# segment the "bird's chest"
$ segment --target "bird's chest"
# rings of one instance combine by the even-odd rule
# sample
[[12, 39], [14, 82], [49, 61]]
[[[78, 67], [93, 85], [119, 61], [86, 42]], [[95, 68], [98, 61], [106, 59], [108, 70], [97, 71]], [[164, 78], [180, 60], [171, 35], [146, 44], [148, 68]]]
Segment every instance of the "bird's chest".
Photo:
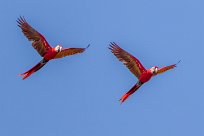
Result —
[[57, 52], [53, 49], [49, 51], [44, 55], [44, 59], [46, 60], [49, 60], [54, 59], [57, 54]]
[[143, 73], [142, 74], [139, 79], [140, 82], [144, 83], [150, 80], [153, 75], [150, 70], [148, 70]]

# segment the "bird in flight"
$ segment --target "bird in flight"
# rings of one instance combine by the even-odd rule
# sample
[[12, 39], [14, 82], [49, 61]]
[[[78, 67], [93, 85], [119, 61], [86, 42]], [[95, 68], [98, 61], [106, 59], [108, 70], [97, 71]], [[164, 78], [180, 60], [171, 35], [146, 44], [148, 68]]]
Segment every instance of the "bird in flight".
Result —
[[17, 20], [18, 25], [22, 30], [23, 34], [27, 37], [28, 40], [32, 42], [32, 44], [33, 48], [37, 51], [42, 58], [42, 59], [39, 63], [29, 70], [19, 75], [22, 76], [24, 80], [25, 79], [35, 72], [42, 68], [49, 60], [61, 58], [67, 56], [73, 55], [75, 54], [84, 52], [89, 46], [89, 45], [85, 48], [64, 48], [60, 45], [58, 45], [55, 47], [51, 47], [47, 41], [46, 40], [44, 36], [37, 31], [26, 22], [25, 18], [21, 17]]
[[121, 103], [122, 103], [131, 95], [145, 83], [149, 81], [152, 77], [167, 71], [168, 70], [173, 69], [180, 61], [176, 64], [171, 65], [169, 66], [165, 66], [161, 68], [156, 67], [158, 66], [153, 66], [153, 67], [149, 69], [145, 69], [144, 67], [138, 59], [133, 56], [132, 55], [121, 48], [115, 43], [113, 42], [114, 43], [110, 43], [110, 47], [109, 48], [114, 55], [119, 59], [119, 61], [123, 62], [123, 63], [138, 79], [137, 83], [127, 92], [120, 98]]

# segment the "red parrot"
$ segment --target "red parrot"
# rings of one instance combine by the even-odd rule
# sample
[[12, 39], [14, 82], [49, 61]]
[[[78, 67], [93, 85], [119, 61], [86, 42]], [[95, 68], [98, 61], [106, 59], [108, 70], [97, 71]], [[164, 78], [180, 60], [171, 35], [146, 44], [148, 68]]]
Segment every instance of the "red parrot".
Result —
[[57, 45], [55, 48], [51, 47], [42, 34], [41, 34], [33, 28], [26, 22], [25, 18], [21, 17], [17, 20], [18, 25], [22, 30], [23, 34], [28, 38], [28, 40], [32, 42], [32, 45], [35, 50], [39, 53], [42, 58], [42, 59], [39, 63], [29, 70], [22, 74], [19, 75], [23, 77], [23, 79], [25, 79], [35, 72], [37, 71], [45, 65], [49, 60], [61, 58], [67, 56], [73, 55], [75, 54], [84, 52], [89, 46], [89, 45], [85, 48], [64, 48], [60, 45]]
[[[114, 55], [122, 62], [126, 65], [126, 66], [138, 79], [137, 83], [126, 93], [120, 98], [121, 103], [122, 103], [131, 95], [145, 83], [149, 81], [152, 77], [162, 73], [166, 71], [174, 68], [175, 66], [176, 68], [176, 64], [171, 65], [169, 66], [165, 66], [161, 68], [156, 67], [158, 66], [153, 66], [153, 67], [149, 69], [145, 69], [144, 67], [138, 59], [133, 56], [132, 55], [121, 48], [115, 43], [113, 43], [115, 42], [111, 43], [109, 48]], [[178, 64], [180, 61], [177, 63]]]

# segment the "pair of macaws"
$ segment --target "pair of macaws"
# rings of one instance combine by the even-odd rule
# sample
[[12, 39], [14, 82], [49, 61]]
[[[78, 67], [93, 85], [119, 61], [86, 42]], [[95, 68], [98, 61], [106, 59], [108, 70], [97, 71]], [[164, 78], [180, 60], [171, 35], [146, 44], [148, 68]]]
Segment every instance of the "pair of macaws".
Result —
[[[42, 35], [37, 31], [29, 25], [23, 17], [21, 17], [17, 19], [18, 25], [22, 30], [23, 34], [28, 38], [28, 40], [32, 42], [32, 45], [36, 50], [43, 58], [39, 63], [29, 70], [19, 75], [22, 76], [24, 80], [25, 79], [35, 72], [39, 70], [41, 68], [49, 61], [53, 59], [56, 59], [75, 54], [84, 52], [89, 46], [89, 45], [85, 48], [63, 48], [60, 44], [55, 47], [51, 47], [44, 37], [43, 35]], [[109, 48], [114, 55], [122, 62], [127, 66], [127, 67], [138, 79], [137, 83], [126, 93], [120, 98], [121, 103], [122, 103], [139, 88], [145, 83], [147, 82], [154, 76], [176, 67], [176, 64], [159, 68], [156, 66], [146, 70], [139, 60], [121, 48], [115, 43], [113, 42], [114, 43], [110, 43], [110, 47]]]

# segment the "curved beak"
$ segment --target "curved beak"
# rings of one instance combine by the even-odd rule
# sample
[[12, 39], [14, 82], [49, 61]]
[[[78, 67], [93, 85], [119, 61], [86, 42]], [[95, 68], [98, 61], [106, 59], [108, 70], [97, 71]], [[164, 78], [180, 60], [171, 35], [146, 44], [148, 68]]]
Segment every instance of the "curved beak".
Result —
[[155, 71], [156, 74], [158, 72], [158, 68], [156, 68]]

